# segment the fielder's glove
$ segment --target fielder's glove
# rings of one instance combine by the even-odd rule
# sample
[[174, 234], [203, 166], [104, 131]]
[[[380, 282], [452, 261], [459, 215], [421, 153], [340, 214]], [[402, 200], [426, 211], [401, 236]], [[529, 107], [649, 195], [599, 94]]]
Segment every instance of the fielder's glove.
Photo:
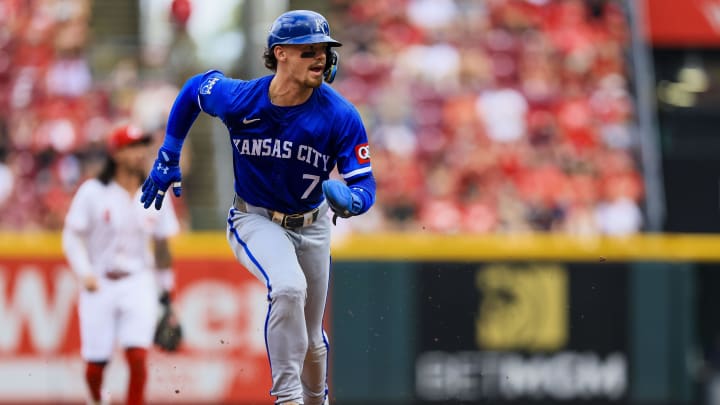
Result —
[[359, 214], [363, 208], [363, 203], [359, 196], [354, 192], [343, 182], [339, 180], [331, 179], [323, 182], [322, 187], [323, 193], [334, 213], [333, 220], [333, 224], [336, 224], [337, 217], [346, 218]]
[[164, 148], [160, 148], [158, 155], [149, 174], [142, 187], [142, 192], [141, 201], [146, 209], [155, 201], [155, 209], [160, 210], [166, 192], [171, 185], [175, 196], [180, 198], [181, 192], [181, 173], [179, 165], [180, 153], [170, 151]]
[[182, 340], [182, 329], [180, 324], [172, 309], [170, 298], [168, 292], [163, 292], [160, 298], [160, 302], [163, 306], [162, 315], [157, 324], [153, 342], [161, 349], [168, 352], [173, 352], [177, 351]]

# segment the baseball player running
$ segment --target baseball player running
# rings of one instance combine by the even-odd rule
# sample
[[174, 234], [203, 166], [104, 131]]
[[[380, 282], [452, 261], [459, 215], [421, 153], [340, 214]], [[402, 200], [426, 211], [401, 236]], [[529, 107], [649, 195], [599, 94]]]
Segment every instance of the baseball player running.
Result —
[[[222, 120], [228, 129], [233, 158], [235, 197], [228, 216], [227, 239], [237, 259], [267, 287], [268, 310], [264, 332], [272, 374], [271, 395], [276, 396], [278, 404], [327, 404], [326, 382], [328, 343], [322, 324], [329, 282], [331, 221], [327, 213], [329, 207], [337, 216], [346, 217], [362, 214], [370, 208], [375, 198], [375, 182], [372, 174], [366, 130], [355, 107], [322, 81], [332, 82], [337, 68], [337, 55], [332, 49], [342, 45], [331, 37], [328, 23], [322, 15], [311, 11], [297, 10], [285, 13], [277, 18], [270, 29], [264, 58], [265, 64], [274, 74], [248, 81], [227, 78], [221, 72], [211, 71], [190, 78], [178, 94], [170, 113], [166, 135], [154, 165], [143, 187], [142, 201], [146, 208], [153, 204], [159, 209], [170, 186], [177, 197], [181, 194], [180, 152], [187, 133], [201, 110]], [[345, 182], [328, 178], [336, 165]]]
[[[179, 231], [179, 225], [171, 203], [157, 211], [146, 211], [136, 203], [140, 195], [140, 185], [144, 178], [150, 137], [133, 126], [122, 126], [114, 130], [109, 137], [109, 156], [103, 169], [97, 177], [84, 182], [75, 194], [65, 220], [62, 236], [63, 250], [73, 270], [81, 280], [82, 288], [79, 299], [81, 354], [86, 363], [86, 379], [92, 404], [109, 403], [108, 399], [101, 391], [104, 368], [111, 357], [116, 339], [124, 349], [129, 371], [126, 404], [143, 404], [146, 379], [146, 352], [152, 343], [158, 316], [158, 292], [156, 281], [160, 283], [164, 295], [173, 288], [173, 280], [167, 238]], [[154, 257], [150, 249], [151, 239], [154, 247]], [[153, 268], [161, 269], [154, 273]]]

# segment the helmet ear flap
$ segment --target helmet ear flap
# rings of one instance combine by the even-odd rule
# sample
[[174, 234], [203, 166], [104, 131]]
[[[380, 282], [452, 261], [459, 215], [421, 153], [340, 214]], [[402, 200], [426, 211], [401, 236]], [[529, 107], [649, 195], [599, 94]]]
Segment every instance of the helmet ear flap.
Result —
[[323, 74], [324, 81], [331, 84], [334, 80], [338, 69], [339, 56], [337, 52], [328, 47], [326, 53], [326, 63], [325, 68]]

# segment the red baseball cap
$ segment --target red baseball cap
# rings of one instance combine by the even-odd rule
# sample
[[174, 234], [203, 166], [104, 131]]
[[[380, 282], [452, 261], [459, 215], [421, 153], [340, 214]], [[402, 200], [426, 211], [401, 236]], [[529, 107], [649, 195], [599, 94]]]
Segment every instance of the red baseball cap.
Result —
[[108, 146], [111, 151], [117, 150], [126, 146], [139, 143], [149, 143], [151, 140], [151, 135], [144, 132], [138, 127], [131, 125], [124, 125], [114, 129], [111, 133], [108, 140]]

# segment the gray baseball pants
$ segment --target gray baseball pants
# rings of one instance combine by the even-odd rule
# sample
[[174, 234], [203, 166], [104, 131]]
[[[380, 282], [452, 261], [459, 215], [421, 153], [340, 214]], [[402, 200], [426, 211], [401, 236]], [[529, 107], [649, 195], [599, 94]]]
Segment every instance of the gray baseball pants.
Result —
[[328, 289], [330, 266], [330, 219], [327, 215], [328, 206], [325, 201], [321, 206], [317, 220], [312, 224], [296, 229], [286, 229], [271, 221], [268, 210], [244, 203], [236, 197], [236, 201], [229, 212], [227, 231], [228, 242], [240, 263], [267, 287], [268, 311], [265, 327], [265, 339], [272, 375], [272, 386], [270, 394], [277, 397], [277, 404], [293, 401], [307, 405], [322, 404], [327, 393], [327, 359], [329, 344], [322, 323]]

